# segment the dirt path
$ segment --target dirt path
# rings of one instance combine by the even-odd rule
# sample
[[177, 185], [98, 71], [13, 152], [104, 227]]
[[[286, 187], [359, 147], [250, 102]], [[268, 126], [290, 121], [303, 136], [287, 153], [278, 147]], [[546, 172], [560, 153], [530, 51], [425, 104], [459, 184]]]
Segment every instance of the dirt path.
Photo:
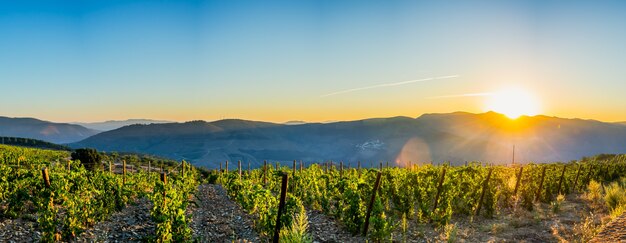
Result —
[[590, 241], [591, 242], [599, 243], [604, 242], [626, 242], [626, 214], [622, 214], [622, 215], [616, 218], [608, 224], [597, 234], [595, 238]]
[[244, 212], [237, 204], [229, 199], [225, 190], [219, 185], [202, 184], [198, 187], [198, 191], [195, 196], [195, 201], [198, 207], [190, 205], [188, 211], [192, 216], [192, 220], [191, 227], [193, 232], [194, 238], [200, 242], [225, 242], [242, 241], [259, 242], [263, 241], [254, 230], [252, 217]]
[[152, 204], [148, 198], [141, 198], [135, 202], [137, 203], [127, 205], [126, 207], [119, 212], [114, 213], [108, 220], [98, 223], [91, 229], [89, 229], [78, 236], [75, 242], [142, 242], [150, 236], [154, 236], [155, 227], [150, 217], [150, 212]]

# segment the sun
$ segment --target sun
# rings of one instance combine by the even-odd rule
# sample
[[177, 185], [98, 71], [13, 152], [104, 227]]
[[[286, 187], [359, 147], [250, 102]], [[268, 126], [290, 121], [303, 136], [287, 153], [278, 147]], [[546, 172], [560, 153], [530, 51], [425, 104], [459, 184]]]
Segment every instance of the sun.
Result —
[[511, 88], [492, 93], [486, 101], [486, 110], [497, 112], [503, 114], [512, 119], [515, 119], [523, 115], [531, 116], [539, 114], [539, 105], [538, 101], [534, 96], [522, 89], [515, 88]]

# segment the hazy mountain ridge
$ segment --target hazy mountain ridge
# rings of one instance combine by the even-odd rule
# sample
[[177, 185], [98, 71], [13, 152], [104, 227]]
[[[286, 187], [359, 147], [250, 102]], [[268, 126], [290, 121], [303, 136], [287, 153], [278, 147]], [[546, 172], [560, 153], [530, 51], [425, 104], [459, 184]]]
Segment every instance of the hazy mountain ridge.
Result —
[[172, 121], [161, 120], [143, 119], [128, 119], [126, 120], [110, 120], [102, 122], [93, 122], [89, 123], [77, 122], [71, 123], [74, 124], [80, 125], [87, 128], [96, 130], [101, 131], [108, 131], [130, 125], [139, 124], [155, 124], [168, 123], [172, 123]]
[[0, 136], [13, 137], [31, 138], [59, 144], [75, 142], [89, 137], [98, 133], [98, 131], [74, 124], [62, 123], [57, 123], [30, 118], [20, 118], [0, 117]]
[[289, 125], [239, 120], [223, 120], [212, 122], [196, 121], [184, 123], [134, 125], [99, 134], [71, 145], [75, 147], [94, 147], [101, 150], [149, 153], [174, 159], [186, 159], [198, 165], [215, 167], [219, 161], [250, 161], [255, 165], [262, 164], [263, 160], [275, 161], [306, 160], [382, 161], [451, 161], [456, 164], [468, 160], [477, 160], [493, 162], [510, 162], [512, 155], [512, 146], [516, 145], [516, 160], [526, 162], [566, 161], [600, 153], [626, 153], [626, 126], [590, 120], [568, 119], [544, 116], [524, 117], [513, 120], [494, 112], [479, 114], [456, 112], [444, 114], [425, 114], [417, 118], [402, 117], [380, 118], [330, 123], [311, 123], [296, 125]]

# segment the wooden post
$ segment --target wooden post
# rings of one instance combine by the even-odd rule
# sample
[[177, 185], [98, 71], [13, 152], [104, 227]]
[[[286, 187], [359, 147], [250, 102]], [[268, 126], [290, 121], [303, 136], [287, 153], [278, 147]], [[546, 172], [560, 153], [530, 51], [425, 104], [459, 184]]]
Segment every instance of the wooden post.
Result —
[[513, 145], [512, 158], [512, 163], [514, 166], [515, 162], [515, 145]]
[[494, 168], [490, 168], [488, 173], [487, 177], [484, 182], [483, 185], [480, 198], [479, 200], [475, 214], [478, 217], [481, 209], [483, 199], [488, 186], [488, 183], [490, 179], [493, 169]]
[[302, 173], [303, 169], [303, 162], [304, 161], [300, 160], [300, 173]]
[[163, 193], [163, 207], [167, 206], [166, 205], [166, 192], [167, 178], [167, 174], [163, 172], [162, 174], [161, 172], [161, 180], [163, 183], [164, 188]]
[[517, 193], [523, 173], [523, 166], [521, 166], [518, 174], [515, 186], [514, 192], [513, 194], [514, 196], [518, 194]]
[[70, 165], [71, 160], [68, 160], [67, 163], [67, 170], [70, 171], [71, 171], [71, 163]]
[[361, 161], [358, 161], [357, 168], [358, 176], [360, 179], [361, 175]]
[[280, 162], [277, 162], [276, 165], [276, 171], [279, 171], [280, 169]]
[[368, 206], [364, 225], [363, 234], [365, 236], [367, 236], [368, 231], [369, 221], [374, 202], [375, 202], [376, 194], [378, 190], [380, 185], [381, 175], [382, 173], [379, 171], [377, 174], [376, 180], [372, 191], [372, 195]]
[[238, 171], [239, 179], [241, 179], [242, 175], [241, 163], [240, 159], [238, 162]]
[[442, 167], [442, 171], [438, 185], [433, 208], [432, 212], [434, 213], [438, 205], [438, 200], [440, 196], [442, 188], [442, 185], [444, 181], [446, 173], [446, 167]]
[[220, 162], [219, 168], [219, 172], [221, 175], [222, 171], [222, 162]]
[[44, 185], [47, 187], [45, 188], [50, 188], [51, 184], [50, 186], [50, 181], [49, 177], [48, 170], [45, 166], [42, 170], [42, 174]]
[[109, 171], [112, 175], [113, 171], [113, 166], [111, 161], [109, 161]]
[[[588, 183], [589, 183], [591, 174], [593, 169], [593, 165], [590, 164], [588, 167], [589, 167], [589, 169], [587, 173], [586, 180], [584, 180]], [[582, 187], [584, 187], [584, 183], [581, 183], [581, 189], [581, 190], [585, 188], [583, 188]]]
[[152, 172], [151, 171], [151, 161], [147, 161], [149, 162], [148, 165], [148, 173]]
[[382, 172], [383, 168], [383, 164], [384, 163], [380, 162], [379, 167], [379, 168]]
[[279, 242], [280, 230], [282, 225], [281, 224], [281, 217], [284, 210], [288, 183], [288, 175], [287, 173], [283, 173], [282, 178], [281, 191], [279, 205], [276, 223], [273, 237], [273, 241], [274, 243], [278, 243]]
[[541, 197], [541, 193], [544, 179], [545, 175], [546, 169], [547, 166], [544, 165], [542, 169], [542, 175], [541, 175], [539, 187], [538, 187], [535, 199], [535, 201], [539, 201], [539, 200]]
[[340, 164], [340, 178], [343, 178], [343, 161], [341, 161]]
[[225, 172], [227, 175], [228, 171], [228, 160], [226, 160], [225, 163]]
[[295, 177], [297, 170], [297, 166], [296, 168], [297, 163], [296, 160], [293, 160], [293, 167], [292, 165], [293, 173], [293, 177]]
[[582, 164], [579, 164], [579, 166], [576, 174], [574, 183], [573, 188], [575, 190], [577, 190], [578, 179], [582, 168]]
[[264, 160], [263, 171], [263, 183], [264, 185], [267, 184], [267, 180], [266, 176], [267, 172], [267, 162], [268, 161]]
[[123, 160], [123, 184], [126, 184], [126, 162], [127, 161]]
[[567, 165], [564, 165], [563, 168], [561, 176], [559, 180], [558, 188], [557, 191], [557, 195], [561, 194], [561, 188], [564, 177], [564, 175], [566, 171]]

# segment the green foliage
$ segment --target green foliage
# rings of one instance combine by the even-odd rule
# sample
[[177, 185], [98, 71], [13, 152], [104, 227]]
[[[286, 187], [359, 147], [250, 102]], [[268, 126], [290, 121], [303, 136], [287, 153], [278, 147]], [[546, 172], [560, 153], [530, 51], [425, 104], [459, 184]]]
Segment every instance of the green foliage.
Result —
[[84, 148], [82, 149], [76, 149], [71, 155], [72, 159], [80, 161], [82, 165], [86, 168], [91, 171], [100, 170], [102, 170], [101, 157], [101, 155], [94, 149]]

